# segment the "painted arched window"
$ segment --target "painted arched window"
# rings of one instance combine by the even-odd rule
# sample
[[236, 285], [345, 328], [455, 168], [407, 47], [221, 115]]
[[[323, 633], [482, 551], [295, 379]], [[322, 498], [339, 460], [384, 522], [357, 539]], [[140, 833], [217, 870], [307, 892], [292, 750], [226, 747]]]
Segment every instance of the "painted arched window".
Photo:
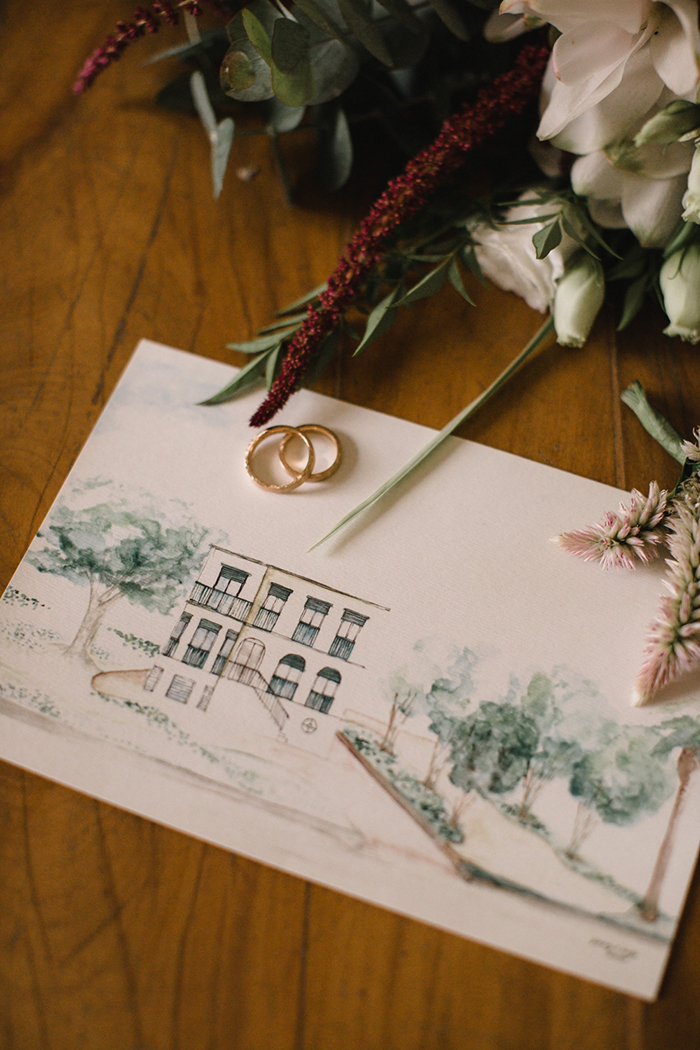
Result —
[[288, 654], [280, 660], [270, 682], [268, 691], [276, 695], [290, 700], [294, 697], [301, 675], [305, 669], [305, 661], [301, 656], [294, 654]]
[[246, 685], [255, 684], [259, 666], [264, 656], [265, 648], [261, 642], [247, 637], [241, 643], [229, 664], [228, 677], [241, 682]]
[[339, 672], [332, 668], [326, 667], [319, 670], [305, 705], [326, 714], [333, 702], [338, 685], [342, 679]]

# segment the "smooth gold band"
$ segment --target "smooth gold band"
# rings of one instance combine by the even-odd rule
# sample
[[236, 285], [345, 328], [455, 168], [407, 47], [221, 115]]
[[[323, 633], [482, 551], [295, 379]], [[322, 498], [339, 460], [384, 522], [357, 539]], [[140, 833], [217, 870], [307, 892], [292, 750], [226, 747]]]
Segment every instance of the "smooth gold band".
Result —
[[[337, 435], [326, 427], [316, 424], [307, 424], [295, 428], [296, 434], [318, 433], [327, 438], [335, 447], [336, 453], [333, 463], [325, 470], [313, 473], [306, 479], [310, 482], [319, 482], [327, 479], [335, 473], [340, 465], [342, 457], [342, 449]], [[285, 470], [292, 476], [296, 476], [299, 472], [289, 464], [286, 457], [286, 447], [293, 438], [295, 434], [286, 434], [280, 442], [279, 451], [279, 456]]]

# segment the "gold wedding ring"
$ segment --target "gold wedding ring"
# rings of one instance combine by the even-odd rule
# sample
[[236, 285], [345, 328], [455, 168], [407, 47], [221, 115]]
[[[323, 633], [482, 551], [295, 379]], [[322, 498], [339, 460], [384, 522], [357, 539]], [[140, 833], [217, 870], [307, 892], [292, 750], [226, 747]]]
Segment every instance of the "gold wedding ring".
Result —
[[[336, 452], [334, 460], [327, 469], [312, 474], [306, 479], [310, 482], [317, 482], [325, 480], [334, 474], [340, 465], [342, 454], [340, 443], [335, 433], [323, 426], [316, 424], [308, 424], [295, 428], [298, 434], [318, 433], [327, 438], [335, 447]], [[292, 477], [298, 473], [289, 463], [286, 457], [286, 447], [293, 438], [294, 434], [288, 434], [283, 437], [279, 447], [279, 456], [284, 468]]]
[[[257, 485], [267, 491], [276, 492], [291, 492], [307, 481], [316, 482], [325, 480], [335, 473], [340, 464], [342, 455], [341, 446], [338, 438], [330, 429], [317, 424], [307, 424], [299, 427], [279, 425], [268, 428], [257, 435], [250, 443], [246, 451], [245, 462], [247, 473]], [[291, 476], [292, 480], [285, 484], [276, 484], [262, 479], [254, 468], [254, 455], [259, 446], [269, 438], [276, 435], [282, 435], [278, 450], [279, 459], [285, 471]], [[324, 470], [314, 473], [316, 458], [314, 448], [308, 434], [320, 434], [335, 447], [336, 453], [332, 464]], [[306, 464], [300, 469], [290, 464], [286, 455], [287, 446], [296, 436], [303, 443], [307, 451]]]

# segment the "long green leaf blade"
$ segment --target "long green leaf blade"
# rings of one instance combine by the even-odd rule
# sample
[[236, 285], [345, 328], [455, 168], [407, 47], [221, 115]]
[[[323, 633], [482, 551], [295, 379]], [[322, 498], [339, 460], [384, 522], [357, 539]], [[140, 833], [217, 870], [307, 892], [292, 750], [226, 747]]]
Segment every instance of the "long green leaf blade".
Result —
[[377, 502], [398, 485], [450, 436], [459, 425], [469, 418], [498, 391], [528, 358], [542, 345], [553, 330], [553, 321], [549, 317], [524, 349], [493, 382], [493, 383], [456, 416], [420, 451], [403, 467], [366, 499], [347, 514], [327, 533], [309, 549], [314, 550], [333, 536], [362, 512]]

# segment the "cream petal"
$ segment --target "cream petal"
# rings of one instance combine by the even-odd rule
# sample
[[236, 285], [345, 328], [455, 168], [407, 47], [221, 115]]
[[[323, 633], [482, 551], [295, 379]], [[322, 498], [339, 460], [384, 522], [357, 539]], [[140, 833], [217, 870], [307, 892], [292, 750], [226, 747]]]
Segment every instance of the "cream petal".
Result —
[[[569, 28], [571, 23], [576, 21], [601, 20], [608, 22], [630, 33], [638, 33], [651, 7], [651, 0], [585, 0], [585, 4], [578, 0], [529, 0], [531, 9], [562, 31]], [[505, 3], [500, 9], [506, 10]]]
[[645, 116], [658, 99], [664, 87], [652, 64], [648, 49], [642, 49], [631, 56], [626, 65], [621, 83], [603, 99], [564, 127], [554, 140], [554, 145], [569, 152], [580, 154], [596, 151], [627, 135], [631, 126]]
[[618, 201], [596, 200], [591, 198], [588, 202], [588, 207], [592, 220], [605, 229], [619, 229], [627, 227], [621, 205]]
[[620, 84], [624, 70], [624, 62], [620, 62], [607, 76], [587, 93], [582, 84], [568, 86], [557, 81], [554, 85], [549, 103], [542, 116], [537, 133], [541, 139], [551, 139], [565, 128], [567, 124], [598, 103]]
[[632, 175], [623, 175], [622, 208], [626, 223], [644, 247], [659, 248], [665, 245], [681, 218], [682, 207], [681, 203], [687, 182], [686, 177], [681, 175], [669, 180], [652, 180]]
[[[617, 166], [632, 173], [650, 179], [665, 180], [683, 174], [687, 174], [690, 169], [695, 149], [693, 141], [674, 143], [666, 146], [654, 144], [647, 144], [638, 149], [632, 150], [630, 156], [633, 167], [626, 167], [624, 162]], [[611, 162], [615, 164], [615, 156], [610, 156]]]
[[580, 158], [573, 165], [571, 171], [571, 183], [575, 193], [582, 196], [608, 201], [621, 199], [623, 188], [623, 174], [611, 165], [603, 152], [599, 151]]
[[698, 6], [696, 0], [676, 0], [664, 6], [657, 30], [650, 39], [649, 48], [653, 62], [658, 74], [664, 82], [676, 95], [683, 96], [696, 90], [700, 81], [700, 34], [698, 30]]
[[586, 90], [585, 84], [598, 85], [618, 64], [626, 59], [634, 46], [634, 36], [605, 21], [588, 20], [576, 28], [564, 33], [557, 39], [552, 52], [552, 62], [557, 77], [564, 85], [579, 85], [579, 89]]

